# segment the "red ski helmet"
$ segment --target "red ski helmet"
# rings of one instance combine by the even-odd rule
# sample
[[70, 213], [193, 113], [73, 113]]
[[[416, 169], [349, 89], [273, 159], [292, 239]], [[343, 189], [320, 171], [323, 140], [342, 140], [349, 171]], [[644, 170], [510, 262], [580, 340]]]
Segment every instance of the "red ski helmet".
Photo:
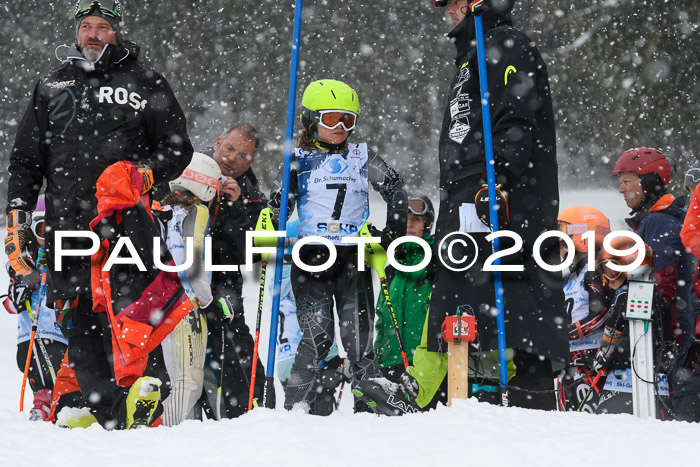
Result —
[[664, 185], [669, 185], [671, 178], [671, 166], [668, 160], [659, 150], [651, 148], [641, 147], [628, 150], [619, 157], [615, 165], [612, 175], [618, 177], [624, 172], [633, 172], [640, 176], [652, 173], [658, 175]]

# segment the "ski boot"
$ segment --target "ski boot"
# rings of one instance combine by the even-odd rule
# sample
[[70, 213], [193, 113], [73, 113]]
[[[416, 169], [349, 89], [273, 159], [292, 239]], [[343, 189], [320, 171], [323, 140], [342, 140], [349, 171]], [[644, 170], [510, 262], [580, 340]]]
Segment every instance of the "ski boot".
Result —
[[356, 387], [352, 390], [353, 394], [370, 407], [374, 413], [392, 416], [402, 415], [421, 411], [420, 407], [416, 404], [414, 397], [400, 384], [393, 383], [385, 378], [373, 378], [358, 382]]
[[88, 408], [73, 408], [65, 406], [56, 417], [56, 425], [62, 428], [85, 428], [98, 423], [98, 421]]
[[162, 383], [159, 379], [151, 377], [141, 377], [134, 383], [130, 389], [126, 399], [126, 418], [125, 429], [133, 429], [147, 427], [157, 418], [156, 413], [160, 408], [160, 387]]
[[51, 411], [52, 393], [51, 389], [40, 389], [34, 395], [33, 402], [33, 406], [29, 414], [29, 421], [43, 421], [47, 419]]

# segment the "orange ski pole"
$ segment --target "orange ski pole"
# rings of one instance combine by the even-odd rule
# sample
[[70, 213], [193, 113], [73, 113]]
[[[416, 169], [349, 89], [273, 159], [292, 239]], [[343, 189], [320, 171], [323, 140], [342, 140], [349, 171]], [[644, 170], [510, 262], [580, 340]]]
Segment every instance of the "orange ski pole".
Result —
[[[46, 272], [43, 272], [41, 276], [40, 294], [40, 298], [38, 302], [36, 312], [32, 318], [32, 330], [30, 338], [29, 345], [23, 376], [20, 398], [20, 406], [19, 411], [22, 412], [23, 408], [24, 397], [29, 368], [30, 367], [33, 345], [37, 333], [39, 313], [40, 314], [42, 298], [44, 294], [46, 286]], [[29, 307], [28, 311], [31, 315], [31, 310]]]

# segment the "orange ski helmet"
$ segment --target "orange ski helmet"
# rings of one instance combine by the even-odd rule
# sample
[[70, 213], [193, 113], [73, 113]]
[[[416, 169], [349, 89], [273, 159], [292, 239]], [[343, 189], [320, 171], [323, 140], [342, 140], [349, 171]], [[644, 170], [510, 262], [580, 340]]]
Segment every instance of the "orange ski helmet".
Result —
[[587, 252], [588, 248], [587, 241], [583, 238], [583, 234], [588, 231], [595, 231], [595, 250], [600, 248], [606, 235], [610, 232], [610, 224], [608, 218], [600, 211], [594, 208], [586, 206], [574, 206], [564, 210], [559, 214], [558, 219], [559, 230], [571, 237], [577, 252]]
[[[627, 255], [622, 256], [613, 254], [605, 249], [602, 249], [597, 256], [596, 269], [600, 272], [603, 279], [603, 284], [606, 285], [610, 282], [615, 280], [625, 273], [614, 271], [615, 276], [610, 276], [603, 267], [607, 263], [613, 263], [619, 266], [623, 266], [631, 264], [637, 259], [638, 255], [637, 251]], [[636, 243], [633, 238], [624, 236], [613, 239], [610, 243], [611, 247], [618, 250], [624, 250], [633, 249]], [[644, 242], [644, 260], [640, 266], [652, 266], [653, 252], [651, 248]]]

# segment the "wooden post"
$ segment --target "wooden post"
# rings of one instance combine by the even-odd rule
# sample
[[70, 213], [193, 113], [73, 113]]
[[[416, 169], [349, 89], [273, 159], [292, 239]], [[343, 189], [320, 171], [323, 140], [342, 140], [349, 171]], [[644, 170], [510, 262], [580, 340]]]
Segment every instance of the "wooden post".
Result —
[[463, 339], [460, 344], [453, 341], [448, 342], [448, 406], [451, 406], [452, 398], [464, 399], [468, 399], [468, 352], [469, 342]]
[[460, 314], [446, 317], [442, 326], [443, 338], [448, 344], [448, 406], [451, 406], [452, 398], [467, 399], [469, 390], [468, 379], [468, 365], [469, 361], [468, 354], [469, 343], [474, 341], [476, 337], [476, 328], [475, 317], [472, 315], [464, 315]]

